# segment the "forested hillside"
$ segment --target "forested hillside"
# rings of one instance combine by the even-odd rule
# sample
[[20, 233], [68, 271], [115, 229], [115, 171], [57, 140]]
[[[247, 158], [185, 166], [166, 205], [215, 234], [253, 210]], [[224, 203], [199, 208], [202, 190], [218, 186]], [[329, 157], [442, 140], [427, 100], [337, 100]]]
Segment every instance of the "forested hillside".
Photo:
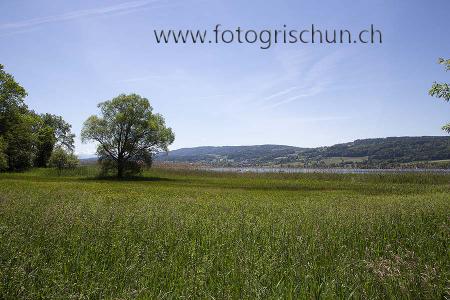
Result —
[[450, 137], [444, 136], [426, 136], [422, 137], [394, 137], [357, 140], [353, 142], [318, 148], [303, 148], [279, 145], [237, 146], [210, 147], [185, 148], [172, 151], [167, 154], [160, 154], [156, 161], [198, 163], [217, 165], [237, 166], [242, 165], [248, 166], [255, 165], [279, 165], [305, 167], [397, 167], [448, 167], [450, 158]]

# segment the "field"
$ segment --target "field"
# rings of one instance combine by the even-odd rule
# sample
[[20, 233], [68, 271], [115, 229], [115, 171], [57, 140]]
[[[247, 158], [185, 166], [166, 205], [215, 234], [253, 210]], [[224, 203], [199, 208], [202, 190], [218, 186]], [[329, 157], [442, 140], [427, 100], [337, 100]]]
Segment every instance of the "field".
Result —
[[39, 169], [26, 173], [0, 174], [0, 299], [58, 298], [62, 299], [121, 298], [193, 298], [198, 299], [311, 298], [340, 299], [357, 298], [383, 299], [388, 298], [441, 299], [450, 297], [450, 184], [450, 175], [415, 174], [389, 175], [263, 174], [225, 174], [157, 169], [146, 172], [143, 177], [121, 181], [95, 178], [90, 166], [59, 175], [52, 170]]

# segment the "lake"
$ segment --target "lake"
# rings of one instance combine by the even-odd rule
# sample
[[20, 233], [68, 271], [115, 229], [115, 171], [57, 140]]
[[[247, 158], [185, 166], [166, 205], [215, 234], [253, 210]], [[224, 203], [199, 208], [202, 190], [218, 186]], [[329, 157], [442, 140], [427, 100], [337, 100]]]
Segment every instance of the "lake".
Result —
[[377, 174], [400, 173], [437, 173], [450, 174], [450, 169], [358, 169], [320, 168], [282, 168], [260, 167], [209, 167], [200, 169], [218, 172], [252, 173], [316, 173], [339, 174]]

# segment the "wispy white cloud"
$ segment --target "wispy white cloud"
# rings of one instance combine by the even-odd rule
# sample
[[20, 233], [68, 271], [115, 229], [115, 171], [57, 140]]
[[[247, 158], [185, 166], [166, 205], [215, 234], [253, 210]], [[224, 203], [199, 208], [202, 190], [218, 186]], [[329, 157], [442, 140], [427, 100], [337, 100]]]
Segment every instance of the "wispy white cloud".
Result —
[[298, 89], [300, 87], [296, 86], [292, 86], [294, 87], [290, 87], [278, 92], [272, 94], [262, 99], [265, 101], [267, 101], [290, 93], [293, 91]]
[[176, 69], [172, 71], [174, 72], [168, 73], [158, 73], [148, 74], [144, 76], [139, 76], [122, 79], [121, 79], [116, 82], [121, 83], [132, 83], [139, 82], [154, 81], [156, 80], [161, 82], [162, 81], [166, 82], [167, 81], [177, 81], [185, 80], [188, 78], [188, 74], [185, 70], [181, 69]]
[[[299, 57], [299, 62], [293, 61], [293, 63], [289, 64], [287, 72], [289, 76], [286, 80], [290, 82], [296, 81], [297, 85], [282, 89], [278, 92], [272, 94], [264, 99], [265, 104], [261, 107], [264, 109], [268, 109], [278, 107], [305, 98], [311, 97], [319, 94], [337, 85], [338, 82], [336, 70], [343, 58], [341, 52], [334, 52], [311, 64], [311, 65], [308, 69], [305, 65], [309, 62], [302, 57]], [[296, 70], [291, 66], [296, 65]]]
[[6, 31], [7, 30], [22, 30], [46, 24], [73, 20], [88, 17], [98, 16], [131, 12], [148, 5], [152, 3], [158, 2], [161, 0], [140, 0], [136, 1], [132, 1], [110, 6], [89, 9], [79, 10], [52, 16], [37, 18], [14, 22], [0, 24], [0, 30]]
[[306, 97], [315, 95], [318, 92], [309, 92], [311, 93], [306, 93], [289, 97], [280, 101], [276, 102], [272, 104], [267, 105], [265, 108], [273, 108], [298, 100]]
[[163, 79], [167, 80], [168, 79], [166, 76], [154, 75], [148, 75], [150, 76], [146, 76], [129, 78], [117, 81], [120, 83], [130, 83], [146, 81], [153, 80], [159, 80]]
[[289, 126], [296, 127], [294, 126], [299, 125], [305, 123], [326, 122], [343, 121], [354, 119], [353, 117], [338, 115], [322, 115], [318, 116], [308, 116], [310, 117], [304, 116], [301, 117], [289, 118], [284, 117], [281, 119], [276, 120], [282, 123], [284, 123], [283, 122]]

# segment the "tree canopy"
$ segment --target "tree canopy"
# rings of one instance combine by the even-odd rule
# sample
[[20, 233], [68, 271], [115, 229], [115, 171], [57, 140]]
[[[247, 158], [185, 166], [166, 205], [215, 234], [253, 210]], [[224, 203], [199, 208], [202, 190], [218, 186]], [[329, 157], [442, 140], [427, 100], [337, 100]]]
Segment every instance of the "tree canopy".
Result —
[[93, 141], [98, 143], [97, 153], [101, 162], [107, 167], [112, 167], [116, 169], [118, 177], [122, 177], [127, 172], [137, 171], [141, 165], [150, 165], [154, 153], [168, 150], [168, 146], [174, 142], [174, 134], [170, 127], [166, 127], [164, 119], [162, 115], [153, 113], [153, 110], [148, 100], [136, 94], [122, 94], [111, 100], [103, 102], [98, 105], [101, 111], [101, 116], [92, 115], [85, 121], [81, 134], [82, 142]]
[[37, 132], [38, 138], [36, 149], [35, 166], [40, 167], [46, 167], [50, 157], [54, 148], [62, 148], [66, 151], [72, 153], [74, 149], [74, 139], [75, 135], [71, 132], [71, 125], [66, 122], [62, 117], [46, 113], [39, 116], [38, 128]]
[[[429, 92], [430, 95], [439, 98], [441, 98], [448, 102], [450, 101], [450, 84], [448, 83], [440, 83], [434, 82]], [[450, 71], [450, 59], [447, 59], [439, 58], [438, 63], [443, 65], [446, 71]], [[450, 122], [441, 128], [449, 133], [450, 133]]]

